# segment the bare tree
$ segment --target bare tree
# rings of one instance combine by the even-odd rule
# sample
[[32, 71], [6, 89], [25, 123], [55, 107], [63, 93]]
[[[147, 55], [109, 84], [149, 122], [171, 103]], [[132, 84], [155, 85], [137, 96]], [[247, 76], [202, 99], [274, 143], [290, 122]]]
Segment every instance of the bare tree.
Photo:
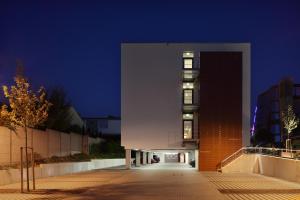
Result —
[[19, 74], [14, 78], [15, 84], [10, 87], [10, 90], [7, 86], [3, 86], [4, 95], [8, 99], [10, 108], [9, 111], [6, 106], [2, 106], [1, 114], [3, 117], [5, 123], [9, 123], [7, 125], [14, 127], [19, 126], [23, 128], [25, 132], [25, 151], [26, 161], [27, 183], [27, 189], [29, 192], [29, 177], [28, 154], [28, 146], [27, 131], [28, 127], [33, 128], [43, 123], [47, 119], [48, 115], [48, 110], [51, 104], [45, 99], [45, 92], [42, 86], [36, 93], [30, 89], [30, 85], [24, 76]]
[[[299, 119], [296, 116], [293, 109], [292, 105], [288, 105], [286, 110], [282, 112], [282, 119], [284, 126], [284, 127], [287, 131], [287, 139], [286, 146], [288, 146], [287, 144], [289, 143], [290, 147], [290, 134], [291, 134], [293, 130], [297, 128], [299, 123]], [[285, 147], [287, 148], [289, 147]]]

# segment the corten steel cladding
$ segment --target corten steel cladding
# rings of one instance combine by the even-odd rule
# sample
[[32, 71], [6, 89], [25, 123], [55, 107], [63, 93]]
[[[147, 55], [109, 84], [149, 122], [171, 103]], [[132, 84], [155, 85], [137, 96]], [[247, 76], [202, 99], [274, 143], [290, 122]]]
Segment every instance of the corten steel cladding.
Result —
[[199, 135], [200, 139], [199, 148], [199, 169], [205, 171], [216, 170], [222, 160], [242, 147], [242, 52], [200, 52], [200, 95], [199, 118]]

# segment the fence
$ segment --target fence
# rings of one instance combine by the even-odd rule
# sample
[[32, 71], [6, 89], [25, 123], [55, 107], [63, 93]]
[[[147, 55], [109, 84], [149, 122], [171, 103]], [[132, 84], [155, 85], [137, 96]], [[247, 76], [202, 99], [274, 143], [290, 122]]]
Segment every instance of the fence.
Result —
[[[89, 138], [85, 136], [73, 133], [65, 133], [53, 130], [47, 129], [46, 131], [34, 129], [28, 129], [28, 146], [33, 147], [35, 154], [41, 158], [48, 158], [52, 156], [64, 156], [76, 153], [87, 152], [89, 147], [93, 143], [101, 142], [101, 138]], [[25, 145], [25, 133], [22, 128], [18, 128], [16, 133], [10, 130], [5, 127], [0, 127], [0, 165], [16, 163], [20, 162], [20, 147]]]

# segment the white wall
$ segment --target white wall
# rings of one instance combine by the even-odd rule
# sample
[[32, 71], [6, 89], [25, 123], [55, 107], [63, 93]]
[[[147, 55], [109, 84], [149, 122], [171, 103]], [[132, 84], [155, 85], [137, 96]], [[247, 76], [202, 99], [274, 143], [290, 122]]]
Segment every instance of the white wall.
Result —
[[194, 51], [197, 58], [198, 52], [205, 51], [243, 51], [243, 111], [242, 115], [243, 119], [243, 146], [249, 145], [250, 141], [249, 135], [250, 131], [250, 44], [221, 44], [179, 43], [165, 43], [131, 44], [122, 44], [121, 51], [121, 80], [121, 144], [127, 149], [185, 149], [182, 146], [182, 53], [185, 51]]
[[[43, 178], [53, 176], [57, 176], [86, 171], [106, 168], [118, 166], [125, 165], [125, 159], [94, 159], [96, 160], [92, 160], [89, 162], [78, 162], [45, 164], [41, 164], [40, 166], [35, 167], [35, 175], [36, 179], [41, 178]], [[0, 185], [4, 185], [19, 182], [20, 182], [21, 175], [20, 177], [21, 170], [19, 169], [10, 169], [6, 170], [0, 170]], [[24, 168], [24, 173], [23, 176], [25, 181], [26, 179], [26, 173]], [[30, 178], [31, 180], [31, 175], [32, 169], [30, 169]]]

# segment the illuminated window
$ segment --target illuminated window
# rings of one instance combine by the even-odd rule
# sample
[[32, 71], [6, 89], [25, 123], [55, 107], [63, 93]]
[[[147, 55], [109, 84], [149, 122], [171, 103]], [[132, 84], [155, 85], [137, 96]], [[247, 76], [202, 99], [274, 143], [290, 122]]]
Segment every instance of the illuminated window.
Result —
[[192, 139], [193, 134], [192, 130], [193, 132], [193, 121], [189, 120], [184, 120], [183, 123], [183, 133], [184, 131], [183, 135], [184, 139]]
[[187, 71], [184, 73], [184, 79], [192, 79], [193, 78], [193, 74], [191, 72]]
[[194, 83], [190, 82], [184, 82], [183, 85], [183, 89], [193, 89], [194, 87]]
[[194, 57], [194, 53], [189, 51], [187, 51], [183, 53], [183, 58], [193, 58]]
[[183, 65], [184, 69], [192, 69], [193, 67], [193, 58], [184, 58], [183, 61]]
[[187, 89], [188, 90], [183, 90], [183, 100], [184, 104], [193, 104], [193, 90]]
[[193, 114], [189, 113], [185, 113], [187, 114], [183, 114], [183, 119], [186, 120], [193, 120]]

